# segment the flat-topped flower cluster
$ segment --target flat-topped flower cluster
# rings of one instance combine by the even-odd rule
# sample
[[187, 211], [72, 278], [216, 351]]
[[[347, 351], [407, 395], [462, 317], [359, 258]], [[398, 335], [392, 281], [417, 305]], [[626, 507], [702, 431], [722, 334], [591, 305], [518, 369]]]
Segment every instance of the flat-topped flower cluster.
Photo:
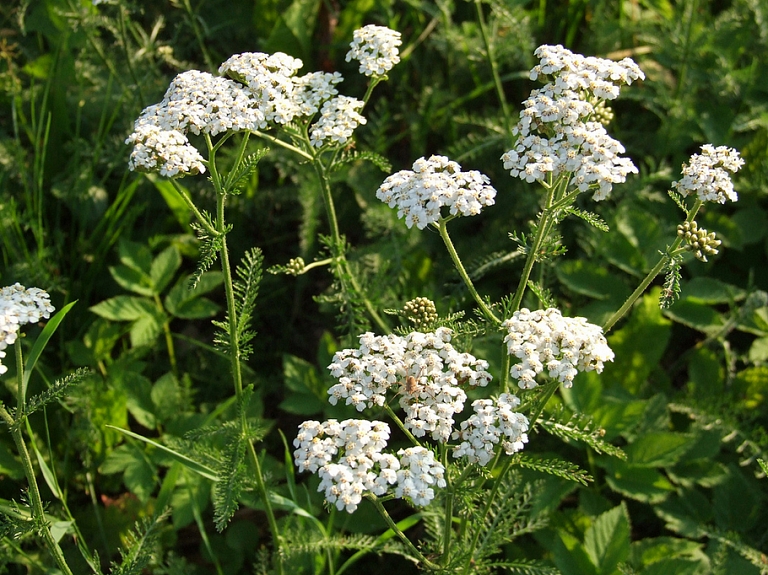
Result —
[[495, 204], [496, 191], [491, 185], [488, 177], [476, 170], [462, 171], [460, 165], [444, 156], [434, 155], [427, 159], [422, 157], [415, 161], [411, 170], [402, 170], [386, 178], [377, 191], [375, 196], [392, 208], [397, 207], [399, 218], [404, 218], [407, 228], [415, 226], [420, 230], [438, 221], [442, 214], [442, 208], [447, 208], [448, 213], [453, 216], [470, 216], [479, 214], [483, 207]]
[[[205, 172], [207, 164], [203, 157], [188, 139], [188, 134], [214, 136], [228, 132], [263, 130], [297, 121], [310, 123], [319, 112], [321, 117], [310, 130], [311, 144], [316, 147], [345, 144], [355, 128], [367, 121], [359, 113], [364, 104], [361, 100], [339, 95], [336, 87], [343, 79], [340, 73], [311, 72], [301, 76], [296, 75], [303, 65], [301, 60], [280, 52], [272, 54], [247, 52], [230, 57], [219, 68], [220, 77], [194, 70], [181, 73], [172, 81], [161, 102], [147, 107], [135, 122], [133, 133], [125, 141], [133, 146], [128, 168], [138, 171], [155, 171], [166, 177], [177, 177]], [[359, 59], [361, 71], [368, 75], [381, 76], [398, 62], [399, 33], [380, 26], [368, 26], [357, 31], [346, 60]]]
[[[527, 441], [528, 419], [513, 411], [521, 403], [514, 395], [504, 394], [496, 400], [478, 400], [473, 403], [475, 414], [454, 429], [454, 415], [462, 411], [467, 397], [462, 385], [485, 387], [491, 380], [487, 362], [453, 349], [450, 329], [439, 328], [432, 333], [413, 332], [405, 336], [362, 334], [359, 348], [341, 350], [335, 354], [328, 370], [339, 381], [328, 390], [330, 403], [335, 405], [342, 400], [359, 411], [387, 405], [387, 399], [397, 396], [405, 415], [402, 425], [415, 437], [427, 437], [446, 445], [451, 438], [462, 441], [452, 449], [454, 458], [465, 457], [471, 462], [486, 465], [498, 443], [509, 454], [519, 451]], [[354, 510], [365, 492], [380, 496], [392, 489], [394, 497], [407, 499], [417, 506], [427, 505], [434, 497], [434, 487], [445, 487], [444, 469], [431, 450], [419, 445], [397, 452], [398, 457], [382, 453], [389, 437], [389, 427], [385, 423], [350, 419], [340, 423], [333, 419], [325, 422], [308, 421], [303, 423], [294, 442], [294, 459], [299, 469], [317, 473], [321, 480], [319, 491], [324, 491], [328, 503], [335, 503], [339, 509]]]
[[561, 46], [542, 45], [534, 52], [540, 62], [531, 70], [530, 77], [535, 80], [542, 76], [550, 77], [548, 83], [541, 89], [532, 91], [520, 114], [520, 120], [513, 132], [519, 137], [516, 146], [501, 157], [511, 175], [529, 182], [542, 181], [570, 173], [570, 185], [582, 192], [592, 190], [594, 200], [603, 200], [610, 194], [613, 184], [625, 182], [628, 173], [638, 173], [630, 159], [619, 156], [626, 151], [621, 143], [609, 136], [602, 124], [596, 121], [596, 106], [600, 101], [616, 99], [621, 86], [645, 77], [632, 59], [626, 58], [618, 62], [575, 54]]
[[7, 372], [7, 366], [3, 365], [1, 360], [6, 356], [5, 349], [16, 342], [20, 328], [24, 325], [37, 323], [42, 319], [47, 319], [56, 309], [51, 305], [49, 293], [36, 287], [26, 288], [22, 284], [17, 283], [0, 289], [0, 375]]
[[549, 376], [558, 380], [566, 387], [571, 387], [576, 374], [581, 371], [595, 371], [601, 374], [605, 362], [614, 360], [614, 354], [608, 345], [600, 327], [589, 323], [582, 317], [571, 318], [563, 317], [560, 311], [555, 308], [533, 311], [523, 308], [513, 314], [513, 317], [503, 322], [502, 327], [508, 330], [504, 340], [507, 344], [508, 354], [522, 360], [511, 367], [510, 375], [517, 380], [520, 388], [528, 390], [537, 386], [536, 377], [546, 369]]
[[703, 202], [707, 201], [725, 203], [726, 199], [732, 201], [738, 201], [738, 196], [734, 189], [730, 174], [735, 173], [744, 165], [744, 161], [740, 157], [738, 152], [734, 149], [723, 146], [715, 147], [710, 144], [706, 144], [701, 147], [702, 153], [693, 155], [687, 165], [683, 165], [682, 172], [684, 178], [672, 184], [673, 189], [685, 197], [692, 193], [696, 193], [699, 200]]

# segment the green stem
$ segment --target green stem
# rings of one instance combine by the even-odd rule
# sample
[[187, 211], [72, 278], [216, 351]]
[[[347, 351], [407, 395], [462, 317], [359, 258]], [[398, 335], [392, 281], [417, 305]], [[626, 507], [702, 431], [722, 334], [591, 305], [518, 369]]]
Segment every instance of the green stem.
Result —
[[[216, 234], [220, 236], [222, 240], [220, 255], [224, 281], [227, 309], [229, 336], [229, 355], [234, 386], [238, 404], [242, 399], [244, 394], [238, 331], [238, 320], [234, 289], [234, 284], [226, 239], [225, 208], [227, 194], [222, 184], [222, 180], [216, 166], [215, 153], [210, 138], [206, 137], [209, 149], [211, 180], [215, 188], [217, 200], [216, 217]], [[240, 433], [246, 438], [249, 449], [249, 456], [254, 467], [257, 486], [267, 517], [273, 541], [274, 552], [277, 557], [277, 566], [279, 575], [285, 573], [282, 559], [280, 534], [271, 504], [258, 457], [248, 432], [248, 425], [244, 411], [240, 409]]]
[[417, 559], [426, 567], [433, 570], [438, 570], [440, 567], [427, 559], [415, 546], [400, 529], [388, 513], [379, 499], [369, 491], [365, 496], [371, 501], [390, 528], [406, 546]]
[[514, 141], [511, 128], [511, 121], [509, 108], [501, 80], [495, 55], [492, 43], [489, 37], [481, 0], [475, 0], [475, 5], [478, 17], [479, 26], [489, 64], [505, 122], [505, 130], [510, 142]]
[[[9, 427], [24, 470], [29, 486], [29, 501], [32, 506], [32, 520], [38, 524], [38, 530], [60, 570], [66, 575], [73, 575], [62, 550], [57, 541], [53, 537], [45, 519], [45, 509], [43, 505], [43, 501], [40, 497], [40, 489], [37, 484], [37, 480], [30, 456], [21, 429], [21, 425], [24, 414], [20, 411], [15, 421], [4, 405], [0, 405], [0, 417]], [[23, 364], [18, 363], [18, 373], [24, 373]]]
[[[669, 263], [672, 257], [677, 255], [679, 247], [683, 240], [679, 235], [667, 249], [656, 264], [648, 273], [631, 295], [627, 299], [621, 307], [603, 324], [602, 328], [604, 333], [609, 332], [616, 323], [623, 317], [659, 274]], [[685, 221], [692, 222], [703, 204], [703, 201], [697, 199], [689, 212]]]
[[402, 421], [387, 403], [386, 405], [385, 403], [384, 408], [388, 415], [415, 446], [421, 446], [421, 444], [413, 434], [407, 429]]
[[512, 302], [511, 311], [519, 311], [523, 298], [532, 270], [537, 258], [538, 252], [541, 246], [550, 224], [550, 219], [553, 214], [548, 207], [542, 213], [534, 240], [529, 249], [521, 276]]
[[299, 155], [307, 160], [314, 161], [316, 157], [289, 143], [279, 139], [276, 136], [259, 131], [250, 132], [260, 138], [261, 138], [274, 144], [289, 150]]
[[497, 325], [502, 323], [485, 303], [475, 288], [459, 257], [457, 252], [449, 236], [447, 229], [447, 220], [441, 217], [437, 224], [433, 224], [438, 230], [443, 241], [458, 272], [471, 294], [481, 309], [487, 319]]
[[218, 233], [216, 228], [211, 226], [198, 209], [185, 189], [174, 179], [169, 179], [174, 188], [193, 213], [200, 224], [208, 233], [214, 236]]
[[[170, 323], [167, 319], [163, 321], [162, 326], [172, 372], [177, 381], [179, 376], [174, 344], [170, 327]], [[165, 315], [165, 311], [159, 296], [159, 294], [153, 294], [153, 298], [156, 306], [160, 314]]]
[[[443, 541], [443, 552], [440, 560], [441, 564], [446, 565], [450, 563], [450, 556], [451, 542], [453, 530], [452, 528], [454, 493], [453, 485], [447, 484], [445, 490], [444, 524]], [[441, 462], [446, 469], [448, 468], [447, 453], [446, 445], [440, 444]]]

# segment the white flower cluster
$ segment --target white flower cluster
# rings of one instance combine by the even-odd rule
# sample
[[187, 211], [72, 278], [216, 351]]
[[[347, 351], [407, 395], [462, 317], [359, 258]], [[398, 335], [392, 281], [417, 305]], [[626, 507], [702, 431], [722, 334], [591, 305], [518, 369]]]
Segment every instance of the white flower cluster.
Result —
[[335, 406], [339, 399], [361, 411], [367, 407], [382, 406], [386, 403], [386, 393], [392, 389], [401, 396], [399, 402], [405, 413], [405, 425], [417, 437], [422, 437], [429, 433], [434, 440], [445, 442], [450, 437], [454, 414], [463, 410], [466, 393], [459, 385], [486, 386], [492, 378], [487, 371], [488, 363], [467, 353], [459, 353], [450, 345], [451, 333], [448, 328], [439, 328], [433, 333], [412, 332], [405, 337], [395, 335], [379, 336], [369, 333], [361, 335], [359, 349], [347, 349], [337, 352], [328, 368], [333, 376], [340, 381], [328, 390], [329, 402]]
[[294, 442], [294, 461], [300, 471], [316, 472], [321, 480], [317, 490], [324, 492], [326, 501], [350, 513], [355, 511], [365, 492], [381, 495], [385, 494], [391, 486], [395, 486], [395, 497], [408, 498], [417, 506], [427, 505], [434, 497], [432, 486], [445, 487], [444, 468], [434, 457], [432, 452], [424, 448], [416, 447], [398, 451], [399, 458], [382, 452], [390, 435], [390, 428], [385, 422], [349, 419], [341, 422], [330, 420], [325, 422], [307, 421], [300, 425], [298, 434]]
[[527, 432], [529, 428], [529, 421], [524, 415], [512, 411], [520, 405], [520, 399], [511, 394], [504, 393], [495, 401], [488, 399], [475, 400], [472, 404], [475, 413], [469, 419], [461, 423], [459, 430], [453, 432], [453, 439], [461, 439], [462, 443], [452, 450], [455, 458], [466, 456], [471, 463], [478, 463], [484, 467], [493, 459], [495, 446], [501, 441], [504, 452], [510, 455], [523, 449], [524, 445], [528, 440]]
[[501, 324], [508, 332], [504, 339], [507, 344], [508, 354], [522, 360], [510, 369], [511, 376], [518, 380], [519, 388], [528, 389], [536, 387], [535, 377], [546, 369], [550, 377], [558, 379], [566, 387], [571, 387], [575, 375], [580, 371], [589, 371], [594, 370], [601, 374], [604, 362], [613, 360], [614, 354], [608, 345], [600, 327], [589, 323], [583, 317], [571, 318], [563, 317], [560, 311], [554, 308], [533, 311], [523, 308]]
[[402, 43], [400, 33], [385, 27], [373, 25], [369, 25], [354, 31], [352, 46], [346, 56], [346, 61], [356, 60], [360, 62], [359, 72], [368, 76], [382, 76], [390, 70], [400, 61], [398, 48]]
[[348, 96], [338, 96], [323, 103], [320, 117], [310, 130], [310, 139], [313, 146], [320, 147], [328, 141], [339, 144], [345, 144], [355, 130], [360, 124], [364, 124], [368, 121], [358, 112], [364, 105], [363, 101]]
[[673, 188], [684, 197], [691, 193], [696, 193], [699, 200], [725, 203], [726, 199], [737, 202], [738, 196], [734, 190], [732, 181], [729, 173], [735, 173], [743, 166], [744, 162], [740, 157], [737, 150], [723, 146], [715, 147], [710, 144], [702, 145], [702, 154], [693, 154], [688, 165], [684, 165], [682, 170], [683, 178], [672, 184]]
[[129, 168], [134, 171], [149, 172], [157, 171], [164, 177], [174, 177], [180, 174], [187, 175], [193, 175], [206, 172], [204, 159], [197, 149], [190, 144], [186, 136], [177, 130], [164, 130], [157, 126], [147, 125], [137, 126], [126, 142], [134, 145], [129, 161]]
[[571, 184], [581, 191], [594, 190], [593, 200], [602, 200], [608, 196], [614, 184], [624, 182], [629, 173], [637, 173], [637, 169], [629, 159], [619, 156], [626, 151], [621, 143], [609, 136], [601, 123], [589, 119], [595, 116], [597, 101], [616, 98], [622, 85], [645, 77], [638, 66], [628, 57], [619, 62], [575, 54], [561, 46], [542, 45], [535, 51], [540, 63], [531, 70], [530, 78], [534, 80], [541, 75], [552, 76], [552, 80], [539, 90], [534, 90], [526, 101], [514, 133], [519, 137], [516, 146], [502, 156], [504, 168], [510, 170], [510, 174], [528, 182], [543, 181], [550, 175], [557, 177], [565, 173], [571, 173]]
[[392, 208], [398, 207], [398, 218], [404, 218], [408, 228], [415, 226], [420, 230], [441, 218], [441, 208], [446, 207], [451, 215], [471, 216], [479, 214], [484, 206], [489, 206], [495, 203], [496, 190], [490, 185], [488, 177], [476, 170], [463, 172], [460, 165], [444, 156], [434, 155], [428, 159], [420, 158], [413, 163], [413, 171], [403, 170], [387, 177], [376, 192], [376, 197]]
[[37, 323], [42, 319], [47, 319], [55, 309], [51, 304], [49, 295], [46, 291], [33, 287], [28, 289], [18, 283], [11, 286], [3, 287], [0, 291], [0, 375], [7, 372], [7, 367], [1, 363], [6, 354], [4, 350], [10, 345], [14, 344], [17, 338], [19, 329], [24, 325], [32, 323]]

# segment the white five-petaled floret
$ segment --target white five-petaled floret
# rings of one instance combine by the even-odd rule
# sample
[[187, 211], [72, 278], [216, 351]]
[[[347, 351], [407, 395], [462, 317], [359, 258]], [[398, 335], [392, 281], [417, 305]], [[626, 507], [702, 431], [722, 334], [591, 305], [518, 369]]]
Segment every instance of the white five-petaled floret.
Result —
[[734, 149], [723, 146], [715, 147], [710, 144], [706, 144], [701, 147], [702, 153], [693, 155], [688, 164], [683, 166], [682, 173], [684, 178], [672, 184], [673, 189], [683, 196], [696, 193], [699, 200], [724, 203], [728, 200], [737, 202], [738, 196], [734, 189], [730, 174], [735, 173], [743, 166], [744, 162], [740, 157], [738, 152]]
[[442, 214], [442, 208], [446, 208], [449, 214], [455, 216], [470, 216], [479, 214], [483, 207], [495, 204], [496, 190], [491, 186], [488, 177], [476, 170], [463, 172], [460, 165], [444, 156], [434, 155], [429, 158], [420, 158], [414, 162], [412, 170], [402, 170], [386, 178], [377, 191], [375, 196], [392, 208], [397, 207], [399, 218], [404, 218], [407, 228], [415, 226], [420, 230], [438, 221]]
[[602, 372], [605, 362], [614, 360], [614, 354], [608, 345], [600, 327], [589, 323], [582, 317], [571, 318], [563, 317], [560, 311], [555, 308], [532, 311], [524, 308], [514, 313], [513, 317], [503, 322], [502, 327], [508, 330], [504, 340], [507, 344], [508, 354], [521, 360], [511, 367], [510, 375], [517, 380], [520, 388], [528, 390], [537, 386], [536, 376], [546, 370], [549, 376], [558, 380], [566, 387], [571, 387], [577, 372], [594, 370], [598, 373]]

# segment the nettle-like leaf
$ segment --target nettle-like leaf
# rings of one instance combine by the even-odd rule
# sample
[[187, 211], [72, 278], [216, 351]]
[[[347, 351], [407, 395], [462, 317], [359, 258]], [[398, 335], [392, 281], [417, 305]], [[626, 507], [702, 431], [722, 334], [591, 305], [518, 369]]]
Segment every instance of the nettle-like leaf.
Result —
[[549, 417], [540, 419], [537, 424], [550, 434], [565, 439], [575, 440], [585, 443], [598, 453], [603, 453], [626, 460], [626, 454], [621, 449], [602, 440], [604, 433], [603, 429], [595, 426], [591, 417], [581, 414], [575, 414], [569, 415], [561, 408]]

